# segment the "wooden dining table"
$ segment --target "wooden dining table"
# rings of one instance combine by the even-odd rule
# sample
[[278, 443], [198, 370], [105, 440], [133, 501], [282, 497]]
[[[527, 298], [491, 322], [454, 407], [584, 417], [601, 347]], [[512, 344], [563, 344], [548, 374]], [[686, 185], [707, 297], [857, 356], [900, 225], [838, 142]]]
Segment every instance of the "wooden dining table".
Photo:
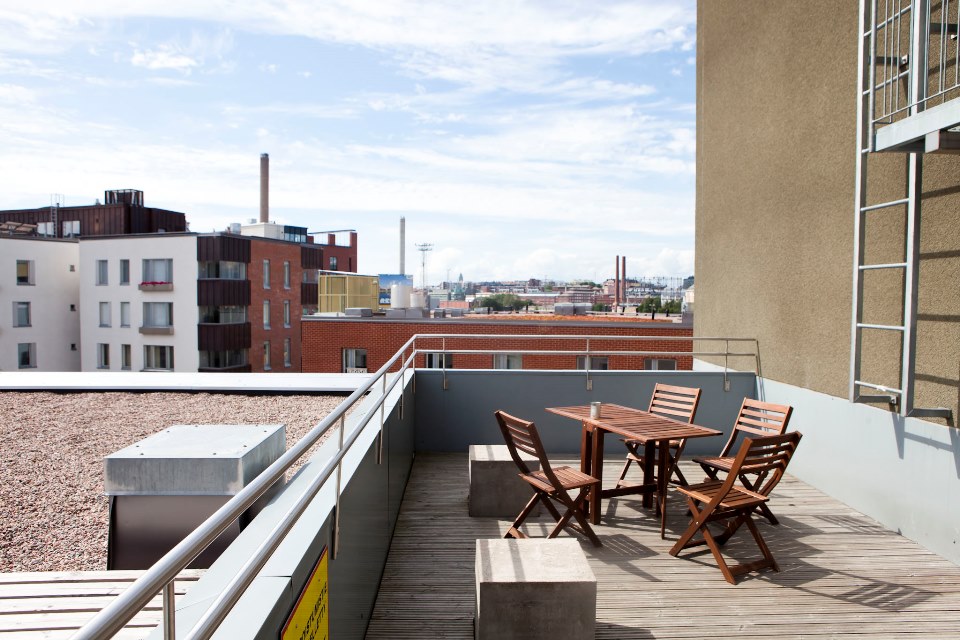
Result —
[[[653, 493], [657, 496], [657, 509], [661, 517], [660, 534], [665, 538], [666, 504], [666, 494], [669, 483], [670, 467], [669, 444], [671, 440], [705, 437], [720, 435], [720, 431], [678, 421], [635, 408], [609, 403], [601, 403], [599, 417], [591, 418], [591, 405], [584, 405], [546, 408], [547, 412], [580, 421], [582, 427], [581, 444], [581, 471], [601, 480], [591, 491], [587, 501], [588, 515], [592, 524], [599, 524], [601, 499], [630, 494], [642, 494], [644, 507], [653, 507]], [[608, 432], [640, 443], [644, 448], [644, 470], [642, 483], [602, 490], [604, 435]]]

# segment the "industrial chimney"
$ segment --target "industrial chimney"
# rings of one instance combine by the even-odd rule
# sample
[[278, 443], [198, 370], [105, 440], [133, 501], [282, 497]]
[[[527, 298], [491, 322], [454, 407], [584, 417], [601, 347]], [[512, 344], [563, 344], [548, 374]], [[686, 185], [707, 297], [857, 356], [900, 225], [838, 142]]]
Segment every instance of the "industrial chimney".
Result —
[[265, 223], [269, 222], [269, 157], [267, 153], [262, 153], [260, 157], [260, 214], [259, 223]]
[[400, 255], [399, 274], [405, 275], [405, 217], [401, 216], [400, 221]]

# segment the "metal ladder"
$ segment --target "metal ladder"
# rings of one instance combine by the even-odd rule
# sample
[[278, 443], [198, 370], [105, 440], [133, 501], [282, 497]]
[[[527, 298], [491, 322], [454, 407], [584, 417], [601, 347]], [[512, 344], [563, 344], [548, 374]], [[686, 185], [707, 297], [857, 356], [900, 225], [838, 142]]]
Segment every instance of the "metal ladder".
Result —
[[[904, 154], [906, 182], [904, 197], [867, 206], [867, 169], [869, 156], [874, 150], [874, 137], [876, 130], [877, 92], [881, 91], [881, 113], [892, 113], [900, 108], [899, 84], [904, 77], [909, 81], [908, 114], [913, 115], [922, 110], [927, 78], [919, 71], [926, 62], [926, 37], [916, 37], [928, 30], [925, 1], [908, 2], [905, 8], [898, 2], [895, 9], [877, 20], [878, 0], [860, 0], [858, 65], [860, 92], [857, 108], [857, 144], [854, 252], [849, 399], [859, 403], [885, 402], [898, 409], [901, 416], [952, 418], [952, 410], [944, 408], [918, 408], [914, 406], [917, 329], [922, 173], [922, 154], [914, 151]], [[894, 270], [902, 273], [902, 325], [867, 324], [863, 318], [865, 273], [872, 270]], [[900, 374], [897, 388], [861, 380], [864, 331], [885, 331], [899, 333], [901, 344]], [[866, 218], [890, 212], [901, 212], [906, 208], [903, 257], [901, 262], [866, 264]], [[911, 48], [908, 56], [900, 56], [898, 36], [895, 48], [884, 48], [885, 55], [877, 56], [877, 37], [883, 37], [886, 45], [888, 32], [899, 30], [903, 20], [910, 20]], [[882, 75], [878, 85], [877, 66], [882, 66]], [[886, 105], [888, 94], [893, 105]], [[895, 34], [890, 36], [889, 42], [894, 42]]]

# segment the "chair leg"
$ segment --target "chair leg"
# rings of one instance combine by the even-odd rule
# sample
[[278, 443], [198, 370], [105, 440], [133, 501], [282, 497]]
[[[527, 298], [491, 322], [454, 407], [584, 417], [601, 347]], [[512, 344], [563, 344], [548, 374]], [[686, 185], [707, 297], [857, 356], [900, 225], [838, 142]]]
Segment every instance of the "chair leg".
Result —
[[708, 526], [704, 525], [702, 531], [706, 544], [710, 549], [716, 560], [719, 568], [727, 581], [732, 584], [736, 584], [736, 580], [733, 573], [727, 564], [722, 555], [720, 548], [709, 529]]
[[541, 500], [541, 492], [535, 490], [534, 494], [516, 518], [503, 537], [506, 538], [515, 538], [519, 539], [528, 537], [519, 530], [519, 528], [532, 511], [539, 500]]
[[689, 484], [680, 469], [675, 458], [672, 464], [673, 470], [673, 475], [675, 475], [677, 479], [676, 483], [680, 486], [688, 486]]
[[617, 482], [616, 485], [619, 488], [622, 483], [623, 483], [631, 465], [635, 461], [630, 458], [629, 453], [639, 457], [638, 449], [638, 445], [625, 440], [624, 444], [628, 450], [628, 456], [622, 469]]
[[766, 561], [767, 565], [777, 572], [781, 571], [776, 561], [752, 519], [753, 518], [748, 517], [746, 523], [752, 534]]
[[705, 525], [699, 521], [702, 513], [697, 507], [697, 502], [688, 496], [688, 508], [692, 516], [691, 522], [672, 548], [669, 552], [670, 555], [677, 556], [681, 550], [689, 546], [696, 533]]

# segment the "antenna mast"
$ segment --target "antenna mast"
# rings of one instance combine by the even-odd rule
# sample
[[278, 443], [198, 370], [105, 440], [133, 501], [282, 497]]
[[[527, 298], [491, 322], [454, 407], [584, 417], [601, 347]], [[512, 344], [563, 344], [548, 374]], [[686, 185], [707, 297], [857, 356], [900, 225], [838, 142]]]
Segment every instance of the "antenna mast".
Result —
[[426, 291], [425, 269], [426, 253], [433, 250], [433, 245], [428, 243], [419, 243], [415, 245], [417, 250], [421, 252], [421, 268], [422, 288]]

